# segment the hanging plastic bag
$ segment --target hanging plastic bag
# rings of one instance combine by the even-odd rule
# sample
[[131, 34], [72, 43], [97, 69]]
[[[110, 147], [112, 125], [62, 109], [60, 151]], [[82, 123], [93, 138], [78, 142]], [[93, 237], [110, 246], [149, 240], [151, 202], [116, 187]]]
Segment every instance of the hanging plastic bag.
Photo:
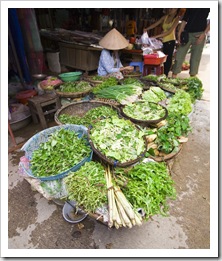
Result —
[[142, 44], [151, 45], [152, 45], [152, 42], [151, 42], [147, 32], [143, 33], [143, 35], [141, 36], [141, 40]]

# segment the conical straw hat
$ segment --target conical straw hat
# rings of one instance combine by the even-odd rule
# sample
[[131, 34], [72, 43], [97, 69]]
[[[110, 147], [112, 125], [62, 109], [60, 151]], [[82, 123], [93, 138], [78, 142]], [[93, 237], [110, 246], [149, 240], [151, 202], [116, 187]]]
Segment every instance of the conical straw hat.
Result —
[[117, 50], [126, 48], [129, 44], [129, 43], [124, 37], [121, 33], [114, 28], [108, 32], [100, 41], [99, 44], [104, 48], [110, 50]]

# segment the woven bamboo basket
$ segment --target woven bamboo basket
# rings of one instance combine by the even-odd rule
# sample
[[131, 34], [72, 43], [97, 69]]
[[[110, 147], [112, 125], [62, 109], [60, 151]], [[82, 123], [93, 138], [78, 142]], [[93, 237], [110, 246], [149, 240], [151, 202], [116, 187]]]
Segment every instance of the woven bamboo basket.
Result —
[[[55, 87], [55, 91], [59, 97], [66, 98], [78, 98], [83, 97], [87, 95], [92, 91], [92, 84], [91, 86], [91, 87], [90, 87], [84, 91], [80, 92], [61, 92], [59, 89], [59, 88], [61, 84], [60, 84]], [[62, 84], [64, 84], [63, 82]]]
[[94, 100], [89, 100], [91, 101], [82, 101], [71, 103], [67, 105], [64, 106], [58, 110], [57, 111], [54, 116], [55, 122], [59, 125], [60, 125], [64, 124], [59, 121], [59, 116], [62, 114], [67, 114], [71, 116], [77, 116], [82, 117], [90, 110], [94, 108], [102, 106], [106, 106], [110, 107], [114, 109], [119, 113], [119, 109], [115, 106], [108, 103], [103, 102]]
[[[136, 119], [131, 117], [124, 113], [123, 108], [124, 110], [125, 105], [120, 106], [120, 114], [124, 117], [141, 126], [144, 127], [150, 126], [158, 123], [167, 118], [168, 114], [168, 110], [163, 105], [159, 104], [157, 105], [161, 106], [165, 111], [165, 115], [162, 117], [158, 119], [154, 120], [146, 120], [148, 121]], [[154, 103], [152, 102], [150, 103], [156, 104], [158, 103]]]
[[[147, 150], [147, 141], [144, 135], [144, 138], [143, 136], [145, 147], [145, 149], [136, 159], [127, 161], [128, 162], [121, 162], [108, 158], [96, 148], [93, 142], [90, 137], [90, 128], [88, 128], [88, 136], [89, 144], [90, 144], [93, 151], [103, 162], [108, 164], [114, 167], [128, 167], [138, 162], [144, 158]], [[136, 125], [134, 126], [138, 129], [139, 129]]]

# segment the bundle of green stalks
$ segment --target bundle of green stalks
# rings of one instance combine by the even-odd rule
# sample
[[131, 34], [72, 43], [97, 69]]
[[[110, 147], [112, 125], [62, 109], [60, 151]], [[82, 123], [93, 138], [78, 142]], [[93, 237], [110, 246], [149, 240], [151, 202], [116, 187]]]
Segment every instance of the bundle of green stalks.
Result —
[[105, 172], [105, 176], [107, 184], [108, 195], [109, 217], [108, 225], [111, 229], [114, 225], [117, 230], [121, 227], [126, 227], [131, 228], [136, 225], [140, 226], [141, 224], [142, 226], [142, 218], [140, 214], [136, 211], [134, 211], [132, 206], [128, 200], [126, 198], [120, 189], [117, 185], [113, 184], [110, 169], [108, 165]]

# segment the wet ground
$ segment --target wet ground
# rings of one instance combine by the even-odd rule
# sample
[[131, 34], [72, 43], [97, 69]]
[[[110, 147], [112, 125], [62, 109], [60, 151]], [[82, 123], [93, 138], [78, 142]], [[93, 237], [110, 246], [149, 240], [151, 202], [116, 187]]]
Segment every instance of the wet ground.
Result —
[[[25, 250], [41, 249], [40, 255], [44, 255], [46, 248], [55, 250], [64, 249], [68, 250], [62, 252], [64, 256], [87, 256], [88, 252], [82, 249], [97, 251], [90, 255], [103, 256], [99, 250], [106, 251], [111, 248], [114, 252], [108, 252], [110, 256], [121, 256], [120, 250], [125, 250], [123, 256], [167, 256], [175, 250], [181, 250], [171, 256], [186, 256], [187, 250], [210, 250], [210, 245], [210, 106], [210, 89], [209, 60], [210, 48], [208, 44], [204, 51], [198, 76], [203, 82], [205, 91], [201, 100], [196, 102], [191, 118], [191, 123], [193, 130], [190, 134], [188, 142], [184, 144], [181, 152], [169, 162], [171, 169], [171, 174], [175, 184], [178, 195], [176, 201], [170, 201], [169, 217], [155, 216], [141, 226], [130, 229], [108, 229], [108, 227], [92, 218], [88, 217], [79, 224], [71, 224], [65, 221], [62, 216], [62, 207], [46, 199], [38, 191], [33, 191], [29, 183], [18, 174], [18, 166], [19, 160], [23, 153], [18, 149], [8, 155], [8, 249]], [[14, 132], [17, 143], [22, 143], [42, 129], [38, 124], [30, 124], [25, 128]], [[48, 123], [50, 127], [56, 124], [51, 118]], [[180, 76], [187, 77], [188, 71], [183, 71]], [[162, 251], [152, 252], [158, 250], [168, 250], [162, 254]], [[51, 256], [59, 256], [54, 251]], [[190, 255], [194, 256], [199, 252], [197, 251]], [[12, 144], [9, 138], [9, 148]]]

